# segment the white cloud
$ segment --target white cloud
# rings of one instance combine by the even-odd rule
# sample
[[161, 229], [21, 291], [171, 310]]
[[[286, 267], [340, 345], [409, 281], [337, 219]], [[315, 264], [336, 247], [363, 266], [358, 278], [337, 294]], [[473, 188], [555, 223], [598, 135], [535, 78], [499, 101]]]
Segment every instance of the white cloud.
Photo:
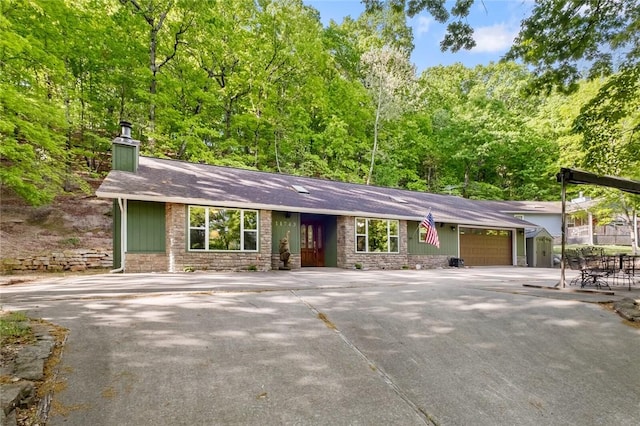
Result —
[[476, 47], [472, 48], [472, 52], [479, 53], [494, 53], [504, 51], [511, 47], [518, 31], [504, 24], [494, 24], [496, 25], [474, 28], [474, 38], [476, 42]]
[[422, 35], [423, 34], [428, 33], [431, 25], [434, 21], [432, 17], [426, 16], [422, 16], [422, 15], [418, 17], [418, 21], [416, 27], [416, 32], [418, 36]]

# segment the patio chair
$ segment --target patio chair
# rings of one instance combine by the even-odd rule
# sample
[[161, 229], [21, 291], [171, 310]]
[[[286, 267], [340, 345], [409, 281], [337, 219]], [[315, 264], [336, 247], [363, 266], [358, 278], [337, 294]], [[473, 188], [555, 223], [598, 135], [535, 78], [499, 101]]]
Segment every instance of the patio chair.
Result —
[[580, 257], [577, 252], [566, 252], [565, 255], [565, 260], [566, 264], [571, 270], [580, 271], [580, 275], [577, 276], [570, 281], [569, 286], [579, 285], [578, 284], [582, 287], [584, 286], [584, 282], [587, 278], [587, 274]]
[[640, 279], [640, 256], [634, 255], [629, 256], [625, 255], [626, 256], [621, 256], [619, 261], [620, 265], [619, 271], [615, 275], [616, 284], [620, 283], [620, 284], [628, 286], [629, 291], [631, 290], [631, 286], [634, 285], [637, 279]]
[[565, 261], [570, 270], [580, 271], [580, 275], [577, 276], [568, 283], [571, 286], [579, 284], [581, 288], [588, 286], [593, 286], [599, 289], [603, 287], [611, 289], [606, 279], [612, 275], [612, 270], [605, 257], [600, 254], [594, 254], [602, 251], [589, 249], [585, 251], [579, 250], [566, 251], [565, 256]]
[[610, 289], [610, 287], [606, 279], [612, 275], [614, 271], [608, 262], [606, 256], [596, 255], [589, 256], [585, 256], [581, 258], [581, 262], [584, 273], [583, 273], [586, 277], [582, 279], [581, 287], [592, 285], [600, 290], [603, 287]]

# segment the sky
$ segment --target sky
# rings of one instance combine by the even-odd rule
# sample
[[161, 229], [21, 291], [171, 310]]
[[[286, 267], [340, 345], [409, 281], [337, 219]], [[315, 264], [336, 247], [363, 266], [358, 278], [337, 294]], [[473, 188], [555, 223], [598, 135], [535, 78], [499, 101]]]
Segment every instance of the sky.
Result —
[[[471, 13], [466, 19], [474, 29], [474, 35], [477, 45], [472, 51], [460, 51], [456, 53], [446, 52], [441, 52], [439, 45], [446, 31], [446, 25], [438, 23], [426, 12], [410, 19], [409, 23], [413, 30], [415, 48], [411, 58], [419, 72], [429, 67], [439, 65], [449, 65], [460, 62], [466, 66], [484, 65], [498, 61], [511, 45], [520, 28], [520, 22], [529, 15], [533, 5], [533, 0], [476, 0], [471, 9]], [[304, 0], [305, 4], [312, 6], [320, 12], [322, 23], [326, 26], [332, 19], [340, 24], [346, 15], [356, 19], [365, 8], [359, 0]], [[450, 0], [447, 4], [448, 11], [454, 2]]]

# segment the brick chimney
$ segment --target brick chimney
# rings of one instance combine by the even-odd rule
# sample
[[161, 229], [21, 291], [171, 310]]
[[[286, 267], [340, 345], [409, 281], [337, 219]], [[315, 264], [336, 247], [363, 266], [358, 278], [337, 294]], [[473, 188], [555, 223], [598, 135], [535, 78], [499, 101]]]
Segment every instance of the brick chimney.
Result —
[[121, 134], [112, 140], [112, 170], [119, 170], [137, 173], [140, 141], [131, 138], [131, 123], [124, 121], [120, 121], [121, 130]]

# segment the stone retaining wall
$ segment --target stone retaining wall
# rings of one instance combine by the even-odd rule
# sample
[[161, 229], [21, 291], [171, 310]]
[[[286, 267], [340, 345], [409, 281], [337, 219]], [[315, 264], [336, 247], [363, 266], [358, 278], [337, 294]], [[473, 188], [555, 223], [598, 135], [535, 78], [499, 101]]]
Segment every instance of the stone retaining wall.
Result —
[[54, 271], [81, 271], [89, 269], [95, 269], [112, 268], [113, 264], [112, 250], [78, 250], [68, 250], [33, 256], [24, 256], [13, 258], [2, 259], [1, 264], [3, 272]]

